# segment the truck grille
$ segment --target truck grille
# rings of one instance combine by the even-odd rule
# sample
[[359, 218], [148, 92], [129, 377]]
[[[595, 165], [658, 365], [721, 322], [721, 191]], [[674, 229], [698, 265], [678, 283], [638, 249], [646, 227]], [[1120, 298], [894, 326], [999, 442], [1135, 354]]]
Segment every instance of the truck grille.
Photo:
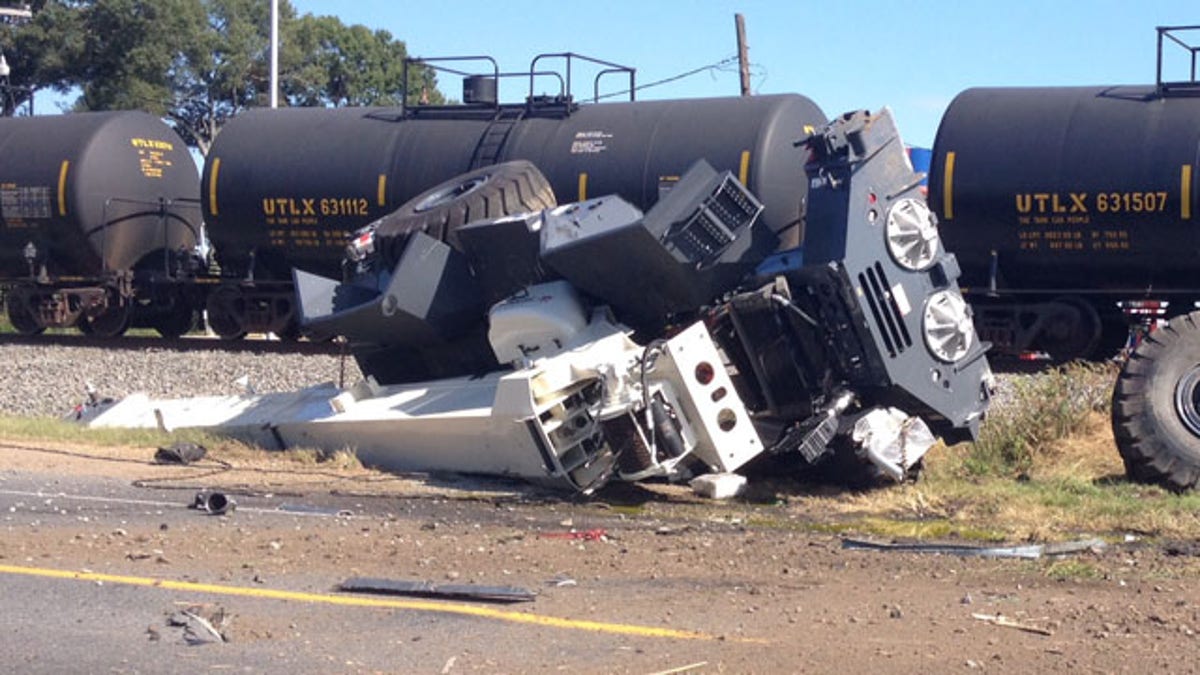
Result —
[[872, 317], [889, 356], [893, 359], [912, 346], [912, 339], [904, 320], [904, 314], [891, 290], [892, 287], [881, 263], [877, 262], [873, 266], [858, 274], [858, 282], [866, 298]]

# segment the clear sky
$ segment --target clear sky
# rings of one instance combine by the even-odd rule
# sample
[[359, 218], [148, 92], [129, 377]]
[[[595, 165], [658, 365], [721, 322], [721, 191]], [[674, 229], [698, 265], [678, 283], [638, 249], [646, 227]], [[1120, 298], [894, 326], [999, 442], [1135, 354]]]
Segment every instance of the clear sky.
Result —
[[[1155, 80], [1156, 25], [1200, 25], [1200, 4], [1193, 0], [911, 0], [904, 2], [877, 0], [749, 0], [738, 2], [727, 0], [423, 0], [415, 3], [392, 0], [291, 0], [299, 12], [338, 16], [343, 22], [384, 29], [406, 42], [411, 56], [491, 55], [504, 71], [527, 71], [534, 54], [570, 51], [636, 68], [638, 85], [665, 79], [736, 56], [735, 13], [745, 15], [754, 93], [801, 93], [811, 98], [830, 116], [853, 109], [892, 107], [906, 143], [931, 146], [944, 108], [959, 91], [972, 86], [1039, 86], [1148, 83]], [[740, 81], [734, 64], [638, 92], [641, 99], [738, 95]], [[1189, 62], [1182, 49], [1169, 50], [1168, 79], [1187, 79]], [[591, 74], [576, 73], [575, 97], [591, 96]], [[460, 83], [444, 75], [440, 88], [450, 96], [461, 99]], [[525, 92], [516, 85], [501, 85], [502, 99], [518, 100]]]

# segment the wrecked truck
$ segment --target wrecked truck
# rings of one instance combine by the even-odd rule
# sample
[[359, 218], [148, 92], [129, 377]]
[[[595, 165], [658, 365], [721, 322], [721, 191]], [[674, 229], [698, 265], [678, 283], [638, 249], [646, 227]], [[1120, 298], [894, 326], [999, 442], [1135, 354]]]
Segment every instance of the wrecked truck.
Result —
[[[440, 234], [385, 218], [354, 234], [343, 279], [295, 271], [302, 322], [311, 335], [343, 335], [367, 379], [345, 390], [326, 384], [299, 392], [157, 401], [131, 396], [90, 419], [91, 426], [206, 427], [269, 447], [352, 448], [366, 464], [397, 471], [450, 471], [510, 476], [587, 493], [611, 480], [686, 479], [699, 474], [736, 471], [758, 457], [785, 455], [816, 465], [838, 456], [867, 472], [899, 481], [909, 476], [938, 436], [950, 443], [975, 438], [992, 394], [992, 374], [956, 281], [960, 273], [953, 254], [945, 251], [890, 112], [845, 114], [811, 133], [796, 128], [794, 142], [807, 149], [807, 227], [802, 245], [781, 251], [775, 233], [761, 223], [762, 203], [734, 174], [697, 162], [646, 212], [616, 194], [475, 220]], [[466, 175], [419, 195], [405, 213], [466, 202], [489, 178]], [[536, 167], [522, 165], [520, 182], [541, 193]]]

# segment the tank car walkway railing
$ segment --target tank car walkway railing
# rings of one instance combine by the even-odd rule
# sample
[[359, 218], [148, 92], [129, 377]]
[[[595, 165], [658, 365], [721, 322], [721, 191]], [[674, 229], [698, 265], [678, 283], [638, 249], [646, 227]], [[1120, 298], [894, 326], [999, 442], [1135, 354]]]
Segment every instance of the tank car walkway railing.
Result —
[[[1188, 33], [1194, 37], [1200, 30], [1200, 24], [1189, 26], [1161, 26], [1157, 28], [1157, 55], [1156, 92], [1160, 97], [1167, 96], [1195, 96], [1200, 95], [1200, 83], [1197, 79], [1197, 55], [1200, 51], [1200, 46], [1195, 45], [1181, 37], [1179, 33]], [[1164, 81], [1163, 77], [1164, 61], [1164, 39], [1176, 44], [1187, 52], [1190, 60], [1189, 79], [1184, 81]]]

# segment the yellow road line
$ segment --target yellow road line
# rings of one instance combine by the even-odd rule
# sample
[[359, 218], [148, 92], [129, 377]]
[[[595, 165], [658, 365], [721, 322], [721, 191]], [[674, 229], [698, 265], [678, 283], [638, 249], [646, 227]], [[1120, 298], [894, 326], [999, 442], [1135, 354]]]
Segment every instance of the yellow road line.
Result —
[[[508, 622], [571, 630], [577, 630], [646, 637], [709, 641], [719, 639], [715, 636], [694, 631], [563, 618], [461, 604], [416, 600], [381, 599], [347, 595], [340, 595], [197, 583], [151, 578], [4, 565], [0, 565], [0, 574], [8, 574], [91, 582], [99, 582], [222, 595], [315, 603], [344, 606], [411, 610], [471, 616]], [[764, 639], [734, 638], [733, 641], [748, 643], [768, 643]]]

